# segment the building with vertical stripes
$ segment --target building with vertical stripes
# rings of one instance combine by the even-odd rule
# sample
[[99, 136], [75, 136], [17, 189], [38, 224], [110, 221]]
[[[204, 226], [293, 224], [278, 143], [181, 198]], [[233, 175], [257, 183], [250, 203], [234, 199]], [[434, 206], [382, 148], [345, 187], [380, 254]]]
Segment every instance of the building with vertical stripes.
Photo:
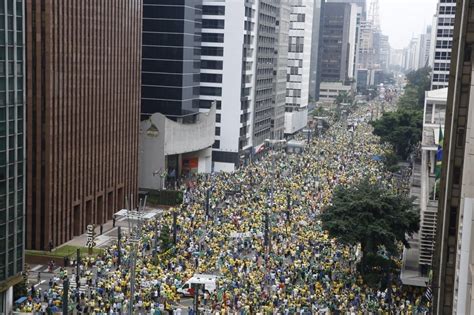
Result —
[[473, 0], [459, 0], [456, 5], [451, 62], [449, 76], [448, 98], [446, 112], [445, 129], [439, 203], [435, 247], [435, 254], [433, 258], [433, 281], [432, 285], [433, 299], [433, 314], [474, 314], [474, 193], [474, 119], [474, 20], [473, 16], [474, 4]]
[[312, 46], [313, 19], [314, 9], [314, 1], [310, 0], [304, 0], [300, 1], [295, 1], [291, 2], [288, 57], [286, 97], [285, 120], [285, 134], [291, 135], [303, 129], [307, 124], [309, 96]]
[[10, 314], [13, 296], [13, 286], [22, 280], [21, 274], [24, 264], [24, 245], [25, 173], [25, 113], [24, 98], [25, 88], [24, 70], [25, 66], [24, 37], [24, 1], [0, 1], [0, 8], [0, 157], [0, 314]]
[[126, 197], [135, 196], [137, 192], [138, 138], [140, 105], [142, 0], [84, 1], [42, 0], [26, 1], [26, 67], [27, 135], [27, 198], [26, 202], [27, 224], [27, 248], [44, 250], [52, 246], [57, 246], [86, 231], [86, 226], [90, 224], [100, 225], [112, 218], [113, 213], [124, 207]]

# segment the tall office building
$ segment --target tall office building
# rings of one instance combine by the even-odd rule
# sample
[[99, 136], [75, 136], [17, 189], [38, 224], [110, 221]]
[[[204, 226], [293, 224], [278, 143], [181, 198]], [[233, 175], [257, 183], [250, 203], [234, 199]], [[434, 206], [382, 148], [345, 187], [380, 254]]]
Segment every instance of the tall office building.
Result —
[[389, 37], [380, 33], [379, 39], [378, 52], [378, 58], [380, 66], [381, 71], [387, 71], [390, 63], [390, 50]]
[[431, 89], [433, 90], [448, 87], [451, 56], [451, 50], [453, 43], [453, 35], [456, 6], [456, 0], [439, 0], [437, 8], [437, 12], [435, 17], [436, 23], [432, 31], [435, 32], [433, 45], [434, 47], [434, 55], [432, 76]]
[[347, 84], [350, 79], [354, 77], [354, 57], [356, 53], [356, 38], [357, 16], [357, 6], [353, 4], [343, 3], [327, 3], [324, 9], [322, 35], [321, 67], [320, 71], [321, 75], [321, 82], [343, 82]]
[[257, 53], [256, 58], [256, 62], [254, 98], [254, 105], [252, 129], [252, 145], [257, 146], [263, 144], [266, 139], [271, 139], [272, 129], [272, 118], [275, 104], [274, 102], [276, 93], [275, 88], [276, 79], [274, 75], [275, 64], [278, 59], [278, 54], [275, 54], [275, 48], [278, 44], [278, 34], [276, 31], [277, 26], [276, 22], [279, 14], [280, 0], [258, 0], [258, 17], [256, 26], [257, 30], [257, 40], [256, 47]]
[[310, 71], [312, 47], [312, 40], [314, 5], [314, 0], [304, 0], [300, 1], [291, 2], [290, 25], [289, 34], [288, 57], [286, 100], [285, 127], [285, 134], [293, 134], [302, 129], [307, 125], [307, 121], [309, 97]]
[[[435, 254], [433, 260], [433, 314], [474, 314], [474, 289], [473, 285], [474, 271], [474, 164], [474, 103], [472, 99], [474, 92], [473, 86], [474, 56], [474, 22], [472, 18], [474, 7], [473, 1], [463, 0], [457, 2], [456, 15], [453, 36], [452, 56], [449, 77], [448, 98], [446, 114], [440, 194]], [[452, 24], [451, 17], [445, 17], [443, 23]], [[451, 13], [451, 5], [445, 6], [447, 1], [441, 1], [440, 6], [448, 7]], [[447, 28], [442, 27], [440, 34]]]
[[367, 18], [367, 0], [325, 0], [327, 4], [328, 3], [348, 3], [355, 4], [359, 7], [361, 8], [361, 17], [364, 22]]
[[391, 48], [390, 51], [390, 56], [389, 63], [390, 67], [394, 67], [399, 69], [402, 68], [403, 62], [403, 53], [404, 55], [403, 49], [397, 49]]
[[275, 31], [277, 32], [277, 42], [275, 46], [275, 56], [277, 56], [274, 60], [274, 95], [272, 121], [272, 130], [271, 139], [283, 139], [284, 135], [285, 117], [286, 93], [287, 70], [288, 56], [289, 31], [290, 19], [290, 6], [288, 1], [280, 1], [280, 4], [278, 8], [276, 27]]
[[421, 47], [421, 40], [420, 35], [415, 35], [417, 36], [412, 37], [406, 52], [406, 69], [410, 71], [414, 71], [418, 69], [419, 69], [420, 63], [420, 59], [421, 53], [420, 55]]
[[419, 63], [418, 67], [421, 68], [426, 67], [430, 65], [430, 53], [433, 47], [432, 46], [432, 27], [431, 25], [426, 28], [426, 32], [422, 34], [420, 34], [420, 52]]
[[[211, 110], [210, 116], [205, 113], [200, 113], [199, 104], [200, 90], [205, 95], [214, 96], [219, 94], [219, 88], [204, 86], [200, 89], [201, 28], [223, 29], [224, 20], [203, 18], [202, 0], [185, 0], [181, 1], [165, 0], [144, 0], [143, 21], [142, 90], [139, 161], [139, 188], [152, 190], [161, 189], [167, 185], [172, 187], [179, 176], [191, 173], [210, 172], [212, 167], [212, 146], [214, 142], [215, 113]], [[204, 11], [207, 16], [220, 13], [215, 8], [205, 6]], [[217, 50], [205, 49], [203, 54], [218, 53]], [[202, 81], [211, 80], [208, 76], [202, 75]], [[208, 112], [211, 106], [209, 102], [203, 111]], [[217, 77], [213, 80], [218, 81]]]
[[311, 55], [310, 76], [309, 93], [309, 98], [315, 101], [319, 98], [319, 87], [320, 83], [319, 70], [320, 66], [319, 53], [321, 46], [319, 45], [320, 41], [321, 17], [323, 13], [323, 7], [324, 1], [320, 0], [314, 0], [313, 23], [312, 36]]
[[[202, 0], [184, 0], [179, 2], [172, 0], [143, 0], [143, 23], [142, 76], [142, 119], [154, 113], [161, 113], [175, 120], [196, 115], [199, 111], [200, 40], [202, 11]], [[210, 20], [206, 20], [206, 25]]]
[[[216, 116], [215, 139], [212, 156], [216, 171], [231, 171], [238, 167], [242, 160], [250, 159], [254, 151], [252, 141], [254, 137], [254, 113], [256, 77], [257, 48], [259, 8], [259, 1], [233, 1], [219, 2], [208, 0], [203, 0], [203, 20], [215, 21], [207, 25], [203, 23], [202, 32], [201, 61], [201, 83], [200, 108], [208, 108], [215, 101], [217, 110]], [[269, 82], [260, 82], [264, 84]]]
[[135, 197], [137, 192], [138, 134], [140, 95], [142, 0], [86, 1], [54, 1], [32, 0], [26, 1], [27, 49], [27, 135], [27, 170], [27, 248], [46, 250], [50, 245], [57, 246], [84, 232], [89, 224], [99, 225], [112, 218], [113, 213], [125, 206], [125, 198], [131, 196]]
[[25, 123], [24, 88], [25, 84], [24, 75], [25, 71], [24, 32], [24, 1], [2, 1], [0, 5], [0, 71], [0, 314], [10, 314], [13, 296], [13, 285], [23, 280], [20, 274], [23, 269], [24, 261], [24, 242], [25, 176]]

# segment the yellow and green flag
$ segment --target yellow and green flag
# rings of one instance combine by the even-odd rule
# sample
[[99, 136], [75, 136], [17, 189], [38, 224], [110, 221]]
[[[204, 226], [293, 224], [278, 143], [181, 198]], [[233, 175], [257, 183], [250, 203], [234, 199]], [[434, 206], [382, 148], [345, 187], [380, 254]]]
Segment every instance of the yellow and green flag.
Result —
[[444, 139], [443, 132], [441, 127], [440, 125], [439, 133], [439, 137], [438, 146], [436, 154], [436, 158], [435, 173], [436, 179], [439, 179], [441, 176], [442, 163], [443, 153], [443, 147]]

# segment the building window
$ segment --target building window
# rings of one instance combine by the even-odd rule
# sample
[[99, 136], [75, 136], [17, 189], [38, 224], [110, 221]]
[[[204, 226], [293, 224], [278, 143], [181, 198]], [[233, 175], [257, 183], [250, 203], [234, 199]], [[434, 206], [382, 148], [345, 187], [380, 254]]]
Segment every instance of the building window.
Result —
[[202, 8], [202, 14], [205, 15], [225, 15], [225, 7], [223, 6], [205, 5]]
[[224, 29], [224, 20], [207, 19], [203, 19], [202, 22], [202, 28], [215, 29]]
[[201, 95], [214, 96], [221, 96], [222, 94], [222, 88], [214, 87], [201, 87], [200, 90]]
[[201, 65], [200, 63], [201, 69], [216, 69], [220, 70], [223, 69], [223, 61], [209, 60], [201, 60]]
[[[199, 108], [206, 109], [210, 109], [214, 101], [212, 100], [199, 100]], [[216, 103], [216, 109], [221, 109], [221, 101], [215, 101]]]
[[201, 38], [202, 42], [210, 42], [223, 43], [224, 41], [224, 36], [223, 34], [211, 33], [202, 33], [202, 37]]
[[204, 56], [223, 56], [223, 48], [221, 47], [210, 47], [205, 46], [201, 47], [201, 55]]
[[218, 83], [222, 83], [222, 74], [217, 74], [201, 73], [200, 76], [200, 81], [203, 82]]
[[215, 134], [216, 136], [220, 136], [221, 132], [221, 128], [219, 127], [215, 127]]

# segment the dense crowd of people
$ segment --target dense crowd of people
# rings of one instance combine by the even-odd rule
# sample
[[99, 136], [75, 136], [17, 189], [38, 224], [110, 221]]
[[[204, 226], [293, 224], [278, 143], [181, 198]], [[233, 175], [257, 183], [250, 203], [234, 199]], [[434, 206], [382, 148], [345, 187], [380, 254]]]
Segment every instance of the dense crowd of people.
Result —
[[[348, 185], [364, 177], [383, 182], [389, 187], [397, 187], [396, 180], [374, 156], [381, 156], [386, 149], [371, 132], [371, 127], [360, 119], [355, 129], [347, 128], [347, 121], [335, 122], [322, 136], [314, 136], [302, 154], [288, 154], [280, 148], [271, 149], [259, 160], [232, 173], [219, 172], [212, 175], [199, 175], [184, 184], [186, 203], [181, 207], [165, 211], [163, 216], [144, 222], [140, 227], [140, 240], [134, 244], [126, 237], [122, 237], [121, 262], [118, 266], [118, 244], [110, 245], [98, 258], [86, 258], [81, 263], [82, 291], [71, 289], [70, 304], [76, 311], [89, 314], [114, 313], [126, 313], [132, 306], [134, 314], [159, 314], [179, 308], [185, 313], [177, 290], [196, 273], [218, 275], [216, 291], [199, 293], [199, 306], [211, 314], [423, 314], [429, 305], [420, 290], [402, 286], [395, 274], [388, 288], [374, 288], [367, 285], [358, 273], [356, 266], [360, 258], [359, 249], [341, 245], [322, 230], [319, 214], [331, 201], [331, 193], [337, 185]], [[62, 303], [63, 280], [67, 277], [74, 283], [76, 275], [63, 272], [51, 280], [47, 291], [30, 290], [28, 300], [19, 308], [23, 311], [39, 311], [54, 308], [60, 310]], [[156, 255], [154, 251], [164, 252], [154, 241], [164, 225], [173, 230], [173, 211], [177, 211], [177, 244], [169, 251]], [[132, 252], [136, 255], [135, 297], [131, 297], [131, 277], [130, 266]], [[206, 191], [211, 188], [210, 210], [206, 211]], [[366, 109], [352, 118], [365, 118]]]

